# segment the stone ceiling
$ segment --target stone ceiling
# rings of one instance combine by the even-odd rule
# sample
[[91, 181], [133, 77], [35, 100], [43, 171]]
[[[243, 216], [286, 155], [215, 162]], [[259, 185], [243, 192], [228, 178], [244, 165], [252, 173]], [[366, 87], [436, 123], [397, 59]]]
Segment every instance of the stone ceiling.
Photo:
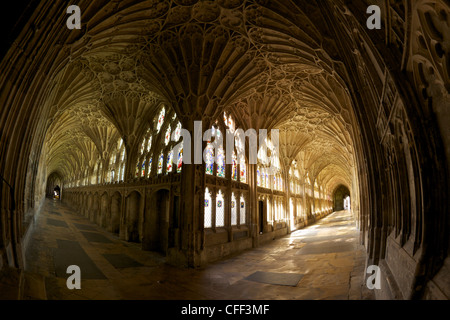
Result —
[[310, 4], [306, 1], [226, 0], [210, 1], [182, 0], [154, 1], [92, 1], [92, 5], [82, 14], [83, 28], [66, 49], [71, 53], [69, 62], [56, 78], [47, 102], [53, 106], [47, 137], [49, 175], [54, 170], [64, 171], [65, 176], [72, 175], [80, 169], [108, 156], [120, 136], [127, 144], [127, 152], [137, 152], [138, 144], [162, 103], [174, 109], [185, 128], [195, 119], [211, 123], [225, 111], [232, 113], [242, 129], [279, 129], [281, 158], [286, 165], [295, 160], [301, 164], [301, 170], [334, 185], [336, 181], [350, 183], [354, 165], [353, 137], [356, 132], [350, 96], [339, 67], [339, 51], [333, 41], [326, 37], [327, 32], [320, 6]]

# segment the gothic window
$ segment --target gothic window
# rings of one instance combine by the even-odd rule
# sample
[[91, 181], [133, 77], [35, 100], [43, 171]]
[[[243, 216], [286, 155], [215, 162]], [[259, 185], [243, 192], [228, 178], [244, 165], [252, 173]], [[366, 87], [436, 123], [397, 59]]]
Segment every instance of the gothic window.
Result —
[[257, 168], [257, 186], [262, 186], [261, 174], [261, 170], [259, 165]]
[[206, 172], [206, 174], [213, 175], [214, 171], [214, 149], [211, 143], [212, 142], [208, 142], [205, 152]]
[[216, 227], [223, 227], [224, 225], [225, 218], [224, 211], [225, 213], [224, 206], [225, 208], [223, 193], [222, 195], [222, 191], [219, 190], [219, 191], [216, 196]]
[[235, 128], [235, 124], [233, 119], [231, 115], [227, 115], [226, 111], [225, 113], [224, 111], [224, 123], [227, 128], [230, 129], [231, 132], [234, 132]]
[[179, 121], [175, 129], [175, 137], [174, 135], [175, 141], [178, 141], [180, 139], [181, 135], [181, 131], [182, 127], [180, 122]]
[[141, 177], [145, 177], [145, 169], [146, 161], [144, 160], [141, 167]]
[[139, 177], [140, 173], [140, 166], [139, 161], [136, 166], [135, 176], [138, 177]]
[[163, 124], [165, 115], [165, 108], [163, 107], [158, 117], [156, 131], [158, 134]]
[[173, 154], [173, 150], [170, 150], [168, 154], [167, 159], [166, 174], [169, 174], [167, 173], [172, 172], [172, 166]]
[[97, 179], [97, 183], [101, 183], [102, 181], [101, 176], [102, 178], [102, 172], [103, 166], [102, 162], [100, 162], [99, 167], [99, 169]]
[[205, 190], [204, 203], [204, 228], [211, 228], [212, 226], [212, 205], [211, 196], [209, 191], [207, 187]]
[[218, 149], [216, 162], [217, 164], [217, 171], [216, 173], [218, 177], [226, 178], [225, 177], [225, 158], [224, 151], [222, 146], [221, 145]]
[[182, 169], [183, 150], [183, 144], [182, 144], [180, 149], [178, 153], [177, 160], [178, 158], [177, 163], [177, 173], [180, 173]]
[[238, 175], [237, 159], [236, 154], [233, 150], [233, 153], [232, 158], [233, 156], [232, 163], [232, 175], [231, 175], [233, 180], [237, 181]]
[[166, 146], [167, 146], [170, 141], [171, 135], [171, 129], [170, 125], [169, 125], [166, 131], [165, 136], [164, 142]]
[[244, 225], [246, 221], [246, 203], [243, 195], [241, 195], [240, 200], [240, 225]]
[[140, 151], [140, 155], [142, 155], [144, 153], [146, 140], [144, 139], [141, 145]]
[[157, 174], [161, 174], [163, 169], [164, 155], [165, 154], [161, 153], [158, 159]]
[[98, 173], [99, 163], [97, 162], [94, 168], [93, 175], [92, 173], [91, 180], [91, 184], [96, 184], [97, 182], [98, 177]]
[[[156, 162], [156, 172], [152, 174], [159, 174], [173, 172], [181, 172], [182, 164], [182, 147], [177, 154], [174, 153], [173, 142], [177, 142], [181, 136], [182, 125], [177, 119], [176, 112], [171, 115], [165, 111], [167, 110], [163, 107], [155, 119], [154, 128], [149, 128], [142, 139], [142, 140], [139, 150], [138, 159], [136, 165], [136, 176], [139, 177], [150, 178], [152, 173], [153, 155], [158, 155], [155, 160]], [[161, 131], [165, 121], [166, 116], [168, 116], [169, 122], [165, 131]], [[153, 137], [152, 133], [156, 133]]]
[[[113, 182], [123, 180], [124, 173], [126, 160], [126, 156], [125, 145], [122, 139], [120, 139], [115, 146], [111, 153], [107, 170], [107, 182]], [[100, 162], [99, 170], [102, 170], [102, 165]], [[98, 180], [100, 183], [100, 178]], [[97, 174], [101, 175], [100, 173]]]
[[237, 225], [237, 212], [238, 208], [235, 195], [236, 194], [232, 193], [231, 204], [231, 225], [233, 226]]
[[120, 168], [120, 181], [124, 181], [125, 166], [125, 162], [123, 162]]
[[241, 159], [241, 164], [239, 164], [240, 172], [240, 182], [245, 183], [247, 183], [246, 166], [245, 159], [243, 156]]
[[268, 182], [266, 178], [265, 168], [262, 168], [261, 171], [261, 186], [265, 188], [268, 188]]
[[146, 151], [147, 153], [150, 152], [151, 147], [152, 143], [152, 137], [150, 136], [149, 135], [148, 139]]

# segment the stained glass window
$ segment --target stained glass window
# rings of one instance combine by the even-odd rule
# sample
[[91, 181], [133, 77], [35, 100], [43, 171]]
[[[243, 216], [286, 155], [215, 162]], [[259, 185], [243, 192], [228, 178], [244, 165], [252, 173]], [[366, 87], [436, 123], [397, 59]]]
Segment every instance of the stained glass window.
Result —
[[181, 147], [179, 152], [178, 155], [177, 167], [177, 171], [179, 174], [182, 170], [182, 166], [183, 152], [183, 148]]
[[158, 160], [157, 174], [161, 174], [162, 172], [163, 167], [164, 155], [165, 154], [161, 153]]
[[234, 132], [235, 127], [234, 122], [234, 121], [231, 116], [231, 114], [228, 119], [228, 123], [227, 125], [231, 132]]
[[232, 160], [232, 179], [236, 181], [237, 181], [238, 173], [236, 153], [234, 152], [233, 151]]
[[216, 198], [216, 227], [223, 227], [224, 225], [224, 200], [223, 195], [221, 191], [219, 191]]
[[224, 151], [222, 146], [221, 145], [218, 149], [217, 160], [216, 158], [217, 168], [217, 176], [220, 177], [224, 178], [225, 176], [225, 158]]
[[214, 161], [214, 149], [211, 143], [209, 141], [205, 150], [205, 154], [206, 170], [206, 174], [213, 175]]
[[165, 136], [165, 141], [164, 139], [165, 145], [169, 145], [168, 144], [170, 141], [171, 129], [170, 125], [167, 129]]
[[267, 183], [265, 174], [265, 170], [263, 169], [262, 168], [261, 177], [261, 183], [262, 187], [267, 188]]
[[142, 155], [144, 153], [145, 145], [146, 140], [144, 139], [142, 142], [140, 150], [140, 154]]
[[240, 199], [240, 225], [241, 225], [245, 224], [246, 218], [246, 209], [245, 200], [243, 196], [241, 196]]
[[160, 130], [164, 121], [165, 113], [165, 108], [162, 108], [162, 109], [159, 115], [157, 125], [157, 132], [158, 134]]
[[212, 218], [211, 201], [211, 197], [208, 188], [205, 189], [205, 194], [204, 213], [204, 228], [211, 228], [212, 226]]
[[181, 135], [181, 128], [182, 130], [181, 124], [179, 121], [178, 123], [175, 130], [175, 141], [178, 141], [180, 139]]
[[257, 169], [257, 186], [262, 186], [261, 183], [261, 174], [259, 166]]
[[148, 139], [147, 147], [146, 151], [149, 152], [150, 152], [151, 147], [152, 143], [152, 138], [151, 135]]
[[241, 160], [241, 164], [239, 165], [240, 169], [240, 182], [245, 183], [247, 183], [246, 176], [246, 167], [245, 160], [243, 157]]
[[235, 194], [233, 193], [232, 192], [231, 207], [231, 225], [237, 225], [237, 210]]
[[172, 172], [172, 164], [173, 154], [173, 150], [169, 150], [171, 151], [168, 154], [167, 161], [166, 174], [170, 172]]
[[140, 171], [139, 161], [137, 165], [136, 164], [136, 169], [135, 176], [138, 177], [139, 177]]
[[141, 177], [145, 177], [145, 167], [146, 161], [144, 160], [142, 164], [142, 172]]

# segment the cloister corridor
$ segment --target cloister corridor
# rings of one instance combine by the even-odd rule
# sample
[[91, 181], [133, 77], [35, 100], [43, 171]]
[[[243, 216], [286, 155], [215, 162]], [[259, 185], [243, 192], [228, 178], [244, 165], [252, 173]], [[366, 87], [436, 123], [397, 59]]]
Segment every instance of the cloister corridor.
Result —
[[[363, 286], [366, 254], [363, 246], [359, 245], [354, 221], [349, 211], [335, 212], [312, 225], [262, 245], [214, 262], [202, 268], [192, 269], [173, 267], [166, 264], [164, 256], [156, 252], [141, 250], [140, 244], [122, 241], [116, 236], [104, 230], [59, 201], [47, 199], [41, 214], [37, 217], [36, 228], [32, 235], [26, 256], [27, 286], [24, 298], [33, 299], [92, 299], [96, 300], [123, 299], [174, 299], [185, 300], [209, 299], [232, 300], [246, 299], [280, 300], [341, 299], [346, 300], [373, 299], [372, 292]], [[69, 265], [78, 265], [81, 270], [81, 290], [69, 290], [66, 285], [67, 277], [66, 270]], [[300, 280], [296, 285], [279, 284], [290, 280], [288, 275], [297, 275]]]

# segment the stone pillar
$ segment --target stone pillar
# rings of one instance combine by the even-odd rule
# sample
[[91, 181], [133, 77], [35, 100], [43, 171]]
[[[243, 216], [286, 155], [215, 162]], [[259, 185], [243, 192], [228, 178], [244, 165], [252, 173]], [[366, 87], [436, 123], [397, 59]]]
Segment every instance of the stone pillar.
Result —
[[248, 164], [248, 175], [249, 195], [248, 199], [249, 211], [249, 215], [250, 222], [249, 220], [250, 235], [253, 241], [253, 247], [259, 247], [259, 235], [258, 231], [259, 219], [258, 208], [257, 185], [257, 164]]
[[311, 185], [312, 195], [311, 193], [312, 201], [312, 210], [311, 214], [314, 219], [315, 222], [315, 220], [314, 216], [316, 210], [315, 205], [315, 178], [313, 179], [311, 179]]
[[[191, 148], [191, 155], [190, 164], [184, 163], [181, 175], [180, 192], [180, 218], [179, 222], [180, 234], [180, 247], [175, 250], [171, 250], [167, 257], [167, 262], [174, 265], [189, 267], [197, 267], [205, 264], [206, 260], [203, 255], [204, 243], [205, 238], [204, 233], [204, 205], [205, 173], [203, 159], [203, 151], [207, 145], [202, 138], [203, 132], [194, 132], [194, 122], [191, 118], [182, 122], [183, 128], [189, 131], [191, 135], [191, 147], [184, 143], [185, 150]], [[201, 149], [202, 155], [202, 164], [194, 164], [194, 156], [196, 148]], [[201, 140], [201, 145], [194, 145], [199, 142]], [[184, 153], [184, 158], [186, 162], [186, 153]]]
[[286, 171], [285, 169], [283, 180], [284, 178], [285, 192], [285, 199], [286, 207], [288, 208], [285, 208], [287, 223], [287, 233], [290, 234], [292, 226], [291, 225], [291, 215], [293, 215], [293, 212], [291, 212], [290, 199], [290, 193], [291, 195], [289, 176], [289, 169], [288, 171], [289, 166], [285, 166]]
[[233, 241], [232, 229], [231, 224], [231, 205], [232, 195], [231, 197], [232, 191], [232, 164], [226, 164], [226, 162], [230, 160], [226, 158], [226, 150], [227, 144], [226, 139], [224, 134], [223, 149], [224, 147], [225, 157], [225, 176], [227, 180], [227, 183], [224, 196], [225, 205], [224, 210], [225, 208], [224, 214], [225, 212], [225, 227], [228, 233], [228, 241], [231, 242]]

